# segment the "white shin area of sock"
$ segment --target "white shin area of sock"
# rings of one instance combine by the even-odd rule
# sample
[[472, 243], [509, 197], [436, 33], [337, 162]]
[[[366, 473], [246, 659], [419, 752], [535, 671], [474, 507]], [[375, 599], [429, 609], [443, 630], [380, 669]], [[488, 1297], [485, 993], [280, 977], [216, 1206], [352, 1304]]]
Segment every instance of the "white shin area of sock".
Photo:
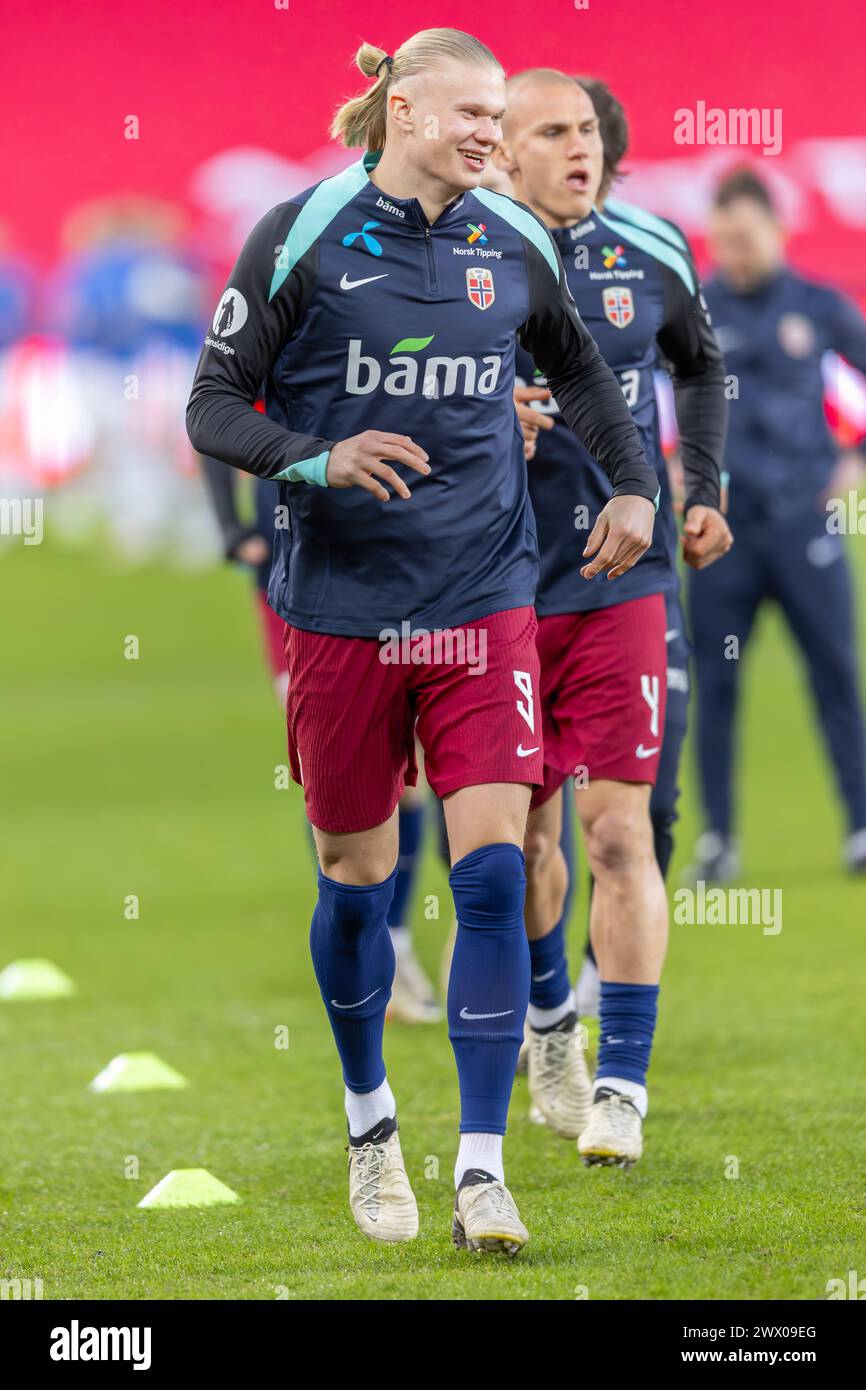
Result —
[[481, 1133], [462, 1133], [460, 1137], [458, 1153], [455, 1165], [455, 1187], [459, 1187], [463, 1177], [468, 1169], [476, 1169], [485, 1171], [500, 1181], [504, 1181], [504, 1173], [502, 1153], [503, 1136], [497, 1134]]
[[546, 1009], [538, 1007], [530, 1003], [527, 1012], [527, 1020], [531, 1028], [536, 1029], [552, 1028], [570, 1013], [576, 1012], [575, 991], [572, 989], [561, 1004], [553, 1008]]
[[357, 1138], [364, 1134], [381, 1120], [396, 1117], [396, 1103], [387, 1079], [373, 1091], [361, 1094], [345, 1089], [345, 1106], [350, 1136]]
[[600, 1087], [606, 1087], [619, 1093], [632, 1100], [642, 1118], [646, 1117], [648, 1106], [648, 1094], [646, 1086], [634, 1082], [630, 1080], [613, 1076], [607, 1076], [597, 1075], [594, 1081], [594, 1093]]

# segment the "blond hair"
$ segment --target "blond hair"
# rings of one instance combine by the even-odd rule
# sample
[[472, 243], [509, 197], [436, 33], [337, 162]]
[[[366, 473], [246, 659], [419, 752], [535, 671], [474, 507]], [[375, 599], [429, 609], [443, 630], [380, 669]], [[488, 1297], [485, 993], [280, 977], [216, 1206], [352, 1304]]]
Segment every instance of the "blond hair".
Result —
[[331, 127], [331, 137], [340, 140], [348, 147], [363, 146], [371, 150], [384, 149], [386, 130], [387, 92], [393, 83], [423, 72], [448, 60], [493, 66], [502, 72], [501, 66], [490, 49], [479, 40], [462, 31], [451, 28], [432, 28], [420, 31], [409, 38], [396, 50], [389, 65], [385, 63], [386, 51], [364, 42], [355, 54], [355, 63], [362, 73], [375, 80], [366, 92], [347, 101], [336, 110]]

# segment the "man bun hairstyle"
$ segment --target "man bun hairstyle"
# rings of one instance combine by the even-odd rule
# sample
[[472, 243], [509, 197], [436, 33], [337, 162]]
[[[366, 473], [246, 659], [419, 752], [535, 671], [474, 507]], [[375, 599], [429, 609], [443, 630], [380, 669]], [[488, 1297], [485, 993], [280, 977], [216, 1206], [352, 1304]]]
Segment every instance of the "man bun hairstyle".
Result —
[[365, 92], [348, 100], [336, 110], [331, 127], [331, 136], [350, 148], [360, 146], [374, 151], [384, 149], [386, 132], [387, 94], [393, 84], [450, 60], [492, 66], [501, 71], [501, 66], [490, 49], [479, 40], [462, 31], [451, 28], [432, 28], [415, 33], [389, 56], [384, 50], [366, 42], [357, 50], [354, 61], [359, 70], [373, 81]]

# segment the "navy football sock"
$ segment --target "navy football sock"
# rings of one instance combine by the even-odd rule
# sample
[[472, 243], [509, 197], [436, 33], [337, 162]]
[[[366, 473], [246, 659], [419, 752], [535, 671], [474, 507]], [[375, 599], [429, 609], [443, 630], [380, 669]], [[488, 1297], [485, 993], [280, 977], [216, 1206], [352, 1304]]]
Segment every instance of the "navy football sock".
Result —
[[461, 1099], [460, 1133], [503, 1134], [528, 1003], [530, 966], [523, 916], [526, 884], [524, 855], [518, 847], [508, 842], [482, 846], [459, 861], [452, 869], [450, 879], [458, 925], [448, 991], [449, 1034], [456, 1059]]
[[565, 947], [564, 920], [560, 920], [552, 932], [542, 938], [529, 941], [531, 968], [530, 1002], [533, 1006], [544, 1009], [556, 1008], [564, 1002], [570, 993], [570, 985]]
[[645, 1087], [656, 1021], [659, 985], [618, 983], [602, 980], [600, 988], [600, 1031], [598, 1060], [596, 1074], [597, 1078], [618, 1077]]
[[310, 945], [314, 968], [342, 1063], [345, 1084], [352, 1091], [363, 1093], [377, 1089], [385, 1079], [382, 1043], [385, 1014], [394, 974], [394, 951], [387, 925], [387, 914], [394, 888], [396, 869], [383, 883], [361, 886], [343, 885], [318, 872], [319, 899], [312, 918]]
[[388, 923], [391, 928], [406, 927], [411, 892], [416, 874], [424, 822], [424, 804], [400, 807], [398, 815], [399, 835], [399, 849], [393, 898], [388, 914]]

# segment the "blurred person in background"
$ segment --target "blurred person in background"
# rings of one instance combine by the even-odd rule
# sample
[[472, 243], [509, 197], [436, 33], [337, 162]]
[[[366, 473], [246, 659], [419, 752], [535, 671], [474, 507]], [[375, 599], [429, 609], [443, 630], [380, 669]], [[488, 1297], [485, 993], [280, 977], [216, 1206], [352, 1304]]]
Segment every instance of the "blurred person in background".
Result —
[[33, 331], [35, 307], [35, 277], [32, 265], [11, 249], [8, 228], [0, 222], [0, 475], [4, 497], [19, 488], [26, 472], [22, 455], [22, 425], [20, 417], [20, 364], [21, 346]]
[[761, 604], [772, 599], [781, 607], [804, 661], [847, 821], [844, 860], [850, 871], [866, 872], [866, 738], [858, 679], [852, 585], [842, 540], [827, 511], [828, 498], [846, 497], [853, 482], [849, 458], [841, 460], [825, 416], [822, 358], [832, 350], [866, 374], [866, 322], [858, 308], [834, 289], [798, 274], [785, 261], [785, 232], [765, 183], [746, 167], [730, 174], [716, 190], [709, 222], [709, 248], [719, 271], [705, 288], [711, 314], [737, 393], [731, 404], [725, 466], [730, 476], [729, 519], [737, 537], [736, 553], [708, 571], [689, 575], [689, 598], [697, 687], [697, 756], [707, 828], [698, 841], [690, 878], [726, 882], [740, 873], [734, 794], [735, 728], [742, 655]]
[[184, 245], [185, 213], [172, 205], [149, 197], [118, 195], [81, 205], [68, 217], [62, 233], [69, 253], [48, 286], [44, 314], [46, 326], [64, 342], [68, 369], [76, 384], [79, 409], [85, 410], [93, 438], [93, 466], [88, 475], [91, 509], [104, 510], [114, 545], [123, 558], [143, 561], [163, 551], [180, 562], [197, 563], [213, 558], [213, 523], [203, 499], [193, 454], [178, 424], [194, 371], [202, 329], [209, 320], [213, 273], [197, 251]]

